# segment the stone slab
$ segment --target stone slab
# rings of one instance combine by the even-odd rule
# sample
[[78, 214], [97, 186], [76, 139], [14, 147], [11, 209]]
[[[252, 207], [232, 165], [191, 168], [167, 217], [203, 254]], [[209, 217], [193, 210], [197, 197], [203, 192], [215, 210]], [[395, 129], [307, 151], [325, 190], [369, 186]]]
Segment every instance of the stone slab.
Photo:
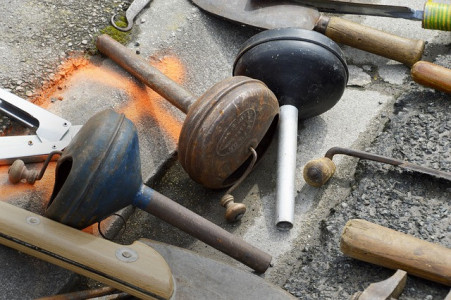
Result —
[[[292, 262], [291, 254], [299, 246], [305, 247], [310, 234], [314, 234], [316, 225], [310, 215], [322, 212], [326, 209], [321, 201], [322, 191], [307, 186], [302, 179], [302, 166], [310, 159], [322, 156], [328, 148], [338, 145], [348, 147], [365, 148], [379, 133], [387, 120], [387, 115], [400, 92], [413, 84], [407, 67], [381, 57], [343, 46], [347, 61], [356, 72], [351, 72], [350, 82], [358, 82], [349, 86], [338, 105], [323, 115], [302, 122], [299, 127], [298, 140], [295, 227], [289, 232], [278, 232], [274, 225], [274, 202], [276, 159], [276, 138], [265, 158], [236, 193], [237, 200], [247, 203], [249, 211], [239, 225], [226, 224], [223, 218], [223, 209], [217, 204], [224, 191], [210, 191], [192, 182], [177, 163], [160, 179], [154, 182], [154, 178], [174, 157], [177, 144], [177, 133], [185, 116], [154, 93], [140, 84], [110, 61], [99, 56], [91, 58], [88, 66], [74, 71], [64, 81], [64, 86], [48, 96], [43, 106], [76, 124], [82, 124], [94, 113], [107, 108], [123, 112], [136, 124], [139, 135], [143, 178], [168, 196], [273, 255], [273, 268], [264, 276], [269, 280], [282, 285]], [[137, 18], [130, 46], [158, 66], [173, 74], [175, 80], [198, 96], [217, 82], [231, 75], [233, 61], [242, 43], [258, 31], [254, 29], [232, 24], [205, 14], [188, 1], [170, 0], [156, 0]], [[23, 299], [51, 295], [68, 288], [75, 278], [72, 273], [51, 266], [6, 248], [0, 246], [0, 263], [3, 267], [0, 276], [8, 299]], [[41, 44], [26, 44], [26, 32], [15, 31], [10, 27], [2, 27], [1, 52], [3, 77], [0, 84], [21, 81], [30, 72], [24, 65], [39, 66], [39, 59], [31, 54], [25, 57], [20, 48], [35, 47], [40, 56], [48, 55], [50, 63], [57, 65], [68, 53], [60, 53], [62, 45]], [[135, 212], [129, 222], [127, 231], [119, 241], [128, 243], [141, 237], [155, 238], [165, 242], [186, 247], [204, 255], [217, 258], [241, 267], [226, 256], [141, 212]], [[349, 19], [406, 37], [428, 40], [425, 57], [433, 59], [450, 43], [449, 33], [423, 30], [419, 22], [372, 17], [344, 16]], [[41, 182], [32, 187], [24, 185], [12, 187], [7, 181], [7, 168], [0, 167], [0, 200], [9, 202], [35, 212], [42, 213], [52, 190], [54, 163]], [[355, 168], [356, 160], [337, 157], [338, 171], [338, 191], [334, 201], [338, 202], [349, 193], [349, 184]], [[51, 16], [35, 2], [11, 1], [8, 12], [23, 15], [29, 5], [33, 13], [47, 20]], [[424, 1], [416, 0], [399, 2], [420, 10]], [[54, 37], [49, 30], [49, 41], [64, 43], [60, 35]], [[33, 16], [33, 28], [39, 28], [38, 18]], [[56, 9], [62, 4], [45, 1], [41, 5], [56, 5]], [[108, 10], [102, 7], [102, 18], [109, 17]], [[446, 57], [440, 55], [437, 62], [446, 61]], [[44, 31], [48, 22], [44, 22], [39, 30]], [[51, 101], [59, 96], [63, 101]], [[88, 38], [96, 33], [89, 30]], [[14, 64], [24, 68], [13, 69]], [[380, 3], [392, 4], [385, 0]], [[18, 93], [25, 91], [14, 89]]]

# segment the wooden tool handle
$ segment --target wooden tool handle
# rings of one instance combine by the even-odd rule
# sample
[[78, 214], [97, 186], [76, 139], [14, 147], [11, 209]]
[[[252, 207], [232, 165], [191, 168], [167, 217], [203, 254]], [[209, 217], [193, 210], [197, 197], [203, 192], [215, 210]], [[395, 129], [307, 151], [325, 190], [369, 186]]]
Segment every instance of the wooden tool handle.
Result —
[[404, 270], [410, 274], [447, 285], [451, 286], [451, 250], [440, 245], [428, 242], [394, 230], [359, 219], [354, 219], [347, 222], [342, 233], [340, 244], [340, 249], [346, 255], [364, 261], [392, 269], [400, 269]]
[[327, 36], [336, 42], [344, 44], [369, 52], [391, 59], [395, 60], [410, 66], [421, 59], [424, 49], [424, 41], [408, 39], [369, 27], [350, 21], [336, 17], [329, 18], [322, 16], [319, 21], [315, 29], [322, 32]]
[[131, 245], [120, 245], [78, 230], [4, 202], [0, 201], [0, 243], [41, 259], [104, 283], [142, 299], [170, 299], [174, 289], [171, 270], [161, 255], [152, 248], [140, 242], [136, 242]]
[[418, 83], [425, 86], [449, 93], [451, 93], [451, 69], [446, 68], [429, 62], [423, 61], [419, 61], [412, 66], [411, 71], [411, 75], [413, 80]]
[[438, 3], [433, 1], [429, 1], [425, 3], [423, 16], [422, 27], [426, 29], [431, 29], [447, 31], [451, 31], [451, 5], [448, 3]]

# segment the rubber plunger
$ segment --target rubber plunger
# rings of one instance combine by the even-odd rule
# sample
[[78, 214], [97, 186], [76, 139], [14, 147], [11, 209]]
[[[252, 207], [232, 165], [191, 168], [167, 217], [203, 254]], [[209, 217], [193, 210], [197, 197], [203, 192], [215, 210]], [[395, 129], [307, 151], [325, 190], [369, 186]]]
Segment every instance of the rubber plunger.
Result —
[[143, 184], [141, 174], [138, 138], [135, 125], [123, 115], [110, 110], [106, 110], [93, 116], [81, 129], [57, 161], [55, 185], [45, 215], [50, 218], [73, 227], [81, 229], [100, 221], [117, 211], [131, 204], [150, 213], [248, 266], [258, 272], [265, 272], [269, 266], [271, 259], [270, 255], [254, 247], [223, 229]]
[[277, 205], [276, 222], [277, 227], [282, 230], [291, 229], [293, 225], [294, 213], [296, 159], [297, 149], [297, 131], [298, 119], [304, 119], [319, 115], [332, 108], [340, 99], [346, 86], [348, 78], [348, 69], [343, 53], [337, 44], [325, 36], [316, 32], [297, 28], [285, 28], [283, 29], [268, 30], [254, 36], [244, 44], [238, 54], [234, 64], [233, 74], [247, 76], [263, 81], [275, 94], [279, 100], [280, 110], [277, 183], [276, 200]]
[[216, 84], [197, 99], [189, 92], [159, 71], [142, 58], [107, 35], [102, 35], [97, 38], [96, 45], [100, 52], [107, 56], [130, 73], [169, 101], [187, 115], [181, 130], [178, 146], [178, 158], [181, 164], [193, 180], [207, 187], [216, 189], [231, 186], [238, 180], [245, 171], [251, 160], [250, 146], [256, 150], [260, 159], [269, 145], [277, 125], [279, 109], [276, 97], [261, 81], [242, 76], [228, 78]]

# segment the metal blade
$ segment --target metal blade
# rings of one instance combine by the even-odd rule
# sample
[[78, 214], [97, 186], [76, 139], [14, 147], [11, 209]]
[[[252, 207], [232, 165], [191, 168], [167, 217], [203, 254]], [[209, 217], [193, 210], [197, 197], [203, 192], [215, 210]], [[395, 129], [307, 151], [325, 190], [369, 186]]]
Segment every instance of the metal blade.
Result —
[[298, 5], [286, 1], [232, 0], [228, 1], [216, 0], [192, 0], [193, 3], [202, 9], [210, 13], [221, 17], [230, 21], [237, 22], [249, 26], [264, 29], [269, 29], [289, 27], [296, 27], [311, 30], [313, 29], [320, 15], [317, 9]]
[[387, 5], [382, 5], [365, 3], [331, 0], [293, 0], [294, 2], [314, 7], [322, 12], [347, 14], [369, 15], [396, 18], [401, 18], [415, 20], [423, 20], [423, 11], [419, 11], [408, 7]]
[[151, 247], [155, 250], [165, 259], [169, 266], [175, 280], [175, 291], [172, 300], [179, 299], [297, 299], [281, 288], [266, 281], [261, 277], [218, 261], [201, 256], [191, 251], [166, 244], [146, 239], [140, 239], [139, 241]]

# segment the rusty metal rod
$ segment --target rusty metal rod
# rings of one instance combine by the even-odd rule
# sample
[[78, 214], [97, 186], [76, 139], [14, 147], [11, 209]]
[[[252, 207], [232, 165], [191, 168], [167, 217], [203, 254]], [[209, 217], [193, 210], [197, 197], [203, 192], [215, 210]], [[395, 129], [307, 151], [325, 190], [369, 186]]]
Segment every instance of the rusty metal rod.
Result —
[[96, 43], [97, 49], [103, 54], [107, 56], [120, 66], [148, 86], [153, 90], [166, 99], [187, 115], [190, 105], [194, 103], [196, 99], [193, 95], [161, 72], [135, 53], [118, 42], [106, 34], [98, 36]]
[[85, 290], [68, 293], [51, 296], [38, 298], [34, 300], [82, 300], [111, 294], [116, 291], [118, 290], [116, 289], [111, 287], [105, 286], [107, 287], [96, 288], [98, 289]]
[[334, 155], [339, 154], [351, 156], [356, 157], [361, 159], [370, 160], [383, 163], [389, 164], [413, 171], [433, 176], [447, 180], [451, 181], [451, 173], [446, 172], [414, 164], [401, 160], [393, 158], [383, 156], [361, 151], [346, 148], [336, 147], [332, 147], [326, 152], [325, 157], [332, 159]]
[[451, 173], [413, 164], [402, 160], [351, 149], [338, 147], [331, 147], [326, 153], [324, 157], [310, 161], [305, 165], [303, 173], [304, 179], [308, 184], [315, 187], [319, 187], [326, 183], [331, 178], [335, 172], [336, 167], [332, 159], [334, 155], [341, 154], [359, 158], [388, 164], [403, 168], [409, 171], [413, 171], [451, 181]]
[[239, 261], [260, 273], [264, 273], [270, 265], [272, 257], [268, 254], [251, 245], [240, 238], [235, 236], [229, 232], [215, 224], [200, 216], [183, 206], [152, 189], [144, 185], [142, 185], [139, 193], [133, 202], [133, 205], [176, 227], [185, 232], [209, 245]]

